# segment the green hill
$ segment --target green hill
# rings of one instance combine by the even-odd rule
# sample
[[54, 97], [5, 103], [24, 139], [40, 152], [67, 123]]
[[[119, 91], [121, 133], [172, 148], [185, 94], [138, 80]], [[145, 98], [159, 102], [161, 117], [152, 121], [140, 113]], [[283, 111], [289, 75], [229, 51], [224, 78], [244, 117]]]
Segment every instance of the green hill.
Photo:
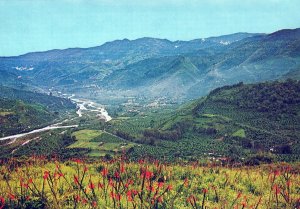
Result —
[[300, 147], [300, 82], [289, 80], [284, 82], [270, 82], [255, 84], [246, 84], [240, 83], [235, 85], [222, 87], [211, 91], [209, 95], [188, 104], [173, 112], [164, 113], [148, 114], [142, 118], [139, 116], [130, 119], [114, 121], [115, 133], [122, 137], [143, 144], [131, 150], [133, 156], [144, 155], [171, 159], [176, 157], [191, 158], [204, 156], [211, 157], [230, 157], [234, 159], [241, 159], [262, 153], [266, 153], [271, 156], [287, 160], [299, 159]]
[[26, 91], [19, 90], [7, 87], [0, 86], [0, 137], [3, 136], [14, 134], [30, 130], [50, 124], [53, 120], [59, 118], [61, 114], [70, 109], [75, 109], [76, 105], [67, 99], [51, 96], [45, 94], [37, 93]]

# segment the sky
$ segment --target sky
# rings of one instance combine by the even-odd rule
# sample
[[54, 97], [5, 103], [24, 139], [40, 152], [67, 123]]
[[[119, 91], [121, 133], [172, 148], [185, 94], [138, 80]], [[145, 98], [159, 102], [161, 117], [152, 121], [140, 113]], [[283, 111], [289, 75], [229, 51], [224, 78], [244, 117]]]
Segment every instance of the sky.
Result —
[[300, 28], [300, 0], [294, 0], [116, 0], [0, 0], [0, 56], [11, 56], [23, 54], [29, 52], [76, 47], [87, 47], [98, 46], [108, 41], [127, 38], [131, 40], [143, 37], [166, 38], [170, 40], [188, 40], [228, 34], [238, 32], [258, 32], [269, 33], [286, 28]]

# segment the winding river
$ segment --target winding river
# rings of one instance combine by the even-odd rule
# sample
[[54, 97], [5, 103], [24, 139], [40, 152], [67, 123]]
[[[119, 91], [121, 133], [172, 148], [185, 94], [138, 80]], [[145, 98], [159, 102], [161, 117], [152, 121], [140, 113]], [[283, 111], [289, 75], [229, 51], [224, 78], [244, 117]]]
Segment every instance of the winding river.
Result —
[[60, 129], [71, 128], [78, 127], [78, 125], [61, 126], [51, 125], [43, 128], [37, 129], [36, 129], [32, 131], [25, 133], [18, 134], [4, 137], [0, 138], [0, 142], [2, 140], [8, 140], [8, 139], [12, 140], [26, 136], [32, 134], [46, 131], [56, 129]]
[[[95, 112], [97, 117], [106, 121], [106, 122], [111, 120], [112, 119], [109, 115], [107, 111], [100, 105], [96, 103], [89, 100], [81, 99], [77, 99], [73, 98], [75, 95], [68, 97], [77, 104], [77, 109], [76, 114], [77, 112], [78, 117], [82, 117], [84, 113], [91, 112]], [[31, 134], [43, 132], [50, 130], [57, 129], [61, 129], [74, 128], [79, 126], [77, 125], [70, 125], [66, 126], [58, 125], [62, 123], [55, 123], [57, 124], [50, 125], [43, 128], [37, 129], [34, 130], [26, 133], [22, 133], [14, 135], [4, 137], [0, 138], [0, 141], [5, 140], [15, 140], [17, 139]]]

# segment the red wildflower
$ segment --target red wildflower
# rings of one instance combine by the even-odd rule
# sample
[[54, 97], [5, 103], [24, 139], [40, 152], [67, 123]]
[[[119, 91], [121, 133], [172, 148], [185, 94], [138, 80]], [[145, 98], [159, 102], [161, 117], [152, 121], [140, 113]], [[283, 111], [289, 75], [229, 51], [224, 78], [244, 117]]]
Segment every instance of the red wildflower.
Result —
[[127, 182], [129, 185], [133, 185], [134, 181], [130, 179], [129, 178]]
[[162, 188], [164, 184], [164, 182], [158, 182], [158, 188]]
[[152, 192], [156, 191], [155, 190], [153, 186], [147, 185], [147, 190]]
[[124, 164], [121, 164], [120, 167], [120, 173], [124, 173], [125, 171], [125, 169]]
[[132, 193], [130, 189], [127, 193], [127, 200], [130, 202], [134, 201], [133, 200]]
[[188, 187], [188, 185], [189, 183], [187, 178], [185, 178], [184, 182], [184, 186], [187, 187]]
[[114, 174], [115, 178], [120, 178], [120, 176], [119, 172], [116, 171]]
[[15, 200], [16, 198], [16, 196], [14, 194], [10, 193], [9, 192], [8, 196], [10, 200]]
[[27, 182], [28, 184], [32, 184], [33, 182], [32, 178], [29, 178]]
[[78, 164], [83, 162], [79, 159], [74, 159], [74, 163], [75, 162]]
[[48, 171], [44, 171], [44, 175], [43, 176], [44, 180], [48, 179], [50, 175], [50, 172]]
[[5, 204], [5, 199], [4, 198], [0, 196], [0, 209], [3, 209]]
[[153, 175], [154, 174], [150, 171], [146, 170], [144, 174], [145, 178], [149, 180]]
[[103, 168], [101, 172], [102, 176], [104, 177], [108, 175], [108, 169], [107, 168]]
[[276, 195], [278, 195], [280, 193], [280, 189], [276, 183], [273, 187], [273, 189]]
[[92, 202], [92, 207], [96, 208], [97, 206], [97, 202], [95, 201]]
[[74, 175], [74, 183], [77, 185], [79, 185], [79, 181], [78, 176]]
[[82, 201], [83, 204], [87, 204], [88, 202], [86, 198], [83, 198]]
[[243, 195], [241, 194], [243, 193], [239, 192], [236, 198], [237, 199], [238, 199]]
[[110, 193], [110, 197], [113, 199], [116, 199], [116, 195], [112, 190]]
[[114, 187], [114, 184], [112, 179], [110, 177], [109, 181], [109, 185], [112, 187]]
[[161, 196], [160, 195], [157, 199], [158, 202], [161, 203], [163, 202], [163, 197]]
[[136, 190], [132, 190], [132, 193], [135, 195], [139, 194], [138, 193], [138, 191]]
[[171, 191], [173, 188], [173, 186], [172, 185], [168, 185], [167, 187], [167, 191]]
[[98, 189], [101, 189], [99, 188], [103, 189], [104, 188], [104, 184], [100, 183], [98, 183]]
[[90, 181], [89, 188], [93, 190], [94, 188], [95, 190], [95, 185], [91, 182]]
[[202, 190], [204, 194], [208, 193], [208, 189], [204, 188]]
[[81, 199], [79, 195], [75, 195], [74, 198], [77, 203], [80, 202]]
[[23, 183], [22, 182], [21, 187], [22, 187], [26, 189], [28, 189], [29, 186], [27, 185], [29, 184]]
[[88, 170], [88, 168], [85, 164], [84, 168], [84, 172], [87, 172]]
[[280, 171], [279, 170], [275, 170], [274, 173], [274, 177], [279, 176], [280, 175]]
[[289, 187], [291, 186], [291, 181], [289, 179], [286, 183], [288, 188]]
[[119, 201], [120, 201], [122, 196], [120, 195], [122, 194], [116, 194], [115, 199]]

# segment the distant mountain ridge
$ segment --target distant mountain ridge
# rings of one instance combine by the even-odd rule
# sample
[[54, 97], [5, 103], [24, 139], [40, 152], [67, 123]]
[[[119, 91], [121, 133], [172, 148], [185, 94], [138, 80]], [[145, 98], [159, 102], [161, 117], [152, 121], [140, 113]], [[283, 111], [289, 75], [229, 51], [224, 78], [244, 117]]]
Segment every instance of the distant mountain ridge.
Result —
[[130, 96], [144, 95], [149, 98], [164, 96], [181, 100], [193, 98], [204, 95], [214, 88], [224, 85], [231, 84], [242, 81], [247, 82], [255, 82], [278, 79], [289, 76], [289, 72], [294, 72], [298, 70], [300, 65], [300, 29], [287, 30], [286, 29], [269, 34], [236, 33], [229, 35], [184, 41], [170, 41], [166, 39], [142, 38], [131, 41], [127, 39], [108, 42], [100, 46], [88, 48], [73, 48], [62, 50], [52, 50], [44, 52], [29, 53], [24, 55], [13, 57], [0, 57], [0, 84], [5, 85], [42, 89], [46, 91], [53, 86], [59, 91], [79, 94], [86, 97], [92, 97], [96, 94], [114, 94], [121, 97], [128, 96], [130, 91]]

